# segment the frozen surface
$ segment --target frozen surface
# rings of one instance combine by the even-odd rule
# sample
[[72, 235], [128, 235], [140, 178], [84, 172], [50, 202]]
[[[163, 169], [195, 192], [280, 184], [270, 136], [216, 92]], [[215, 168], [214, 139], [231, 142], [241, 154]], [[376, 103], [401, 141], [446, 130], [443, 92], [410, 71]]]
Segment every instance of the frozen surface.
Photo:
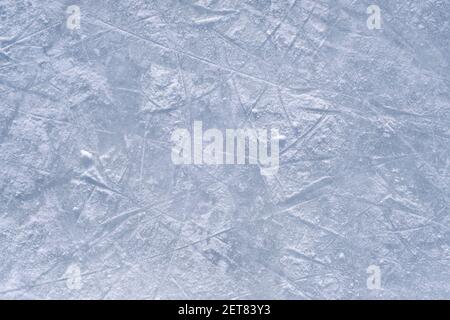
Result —
[[[444, 0], [389, 1], [313, 0], [268, 1], [208, 0], [188, 1], [76, 1], [0, 0], [0, 299], [72, 298], [77, 299], [275, 298], [280, 299], [343, 298], [450, 298], [450, 76], [450, 1]], [[197, 119], [210, 128], [277, 127], [285, 137], [277, 177], [265, 177], [253, 166], [174, 166], [170, 159], [170, 134], [176, 127], [188, 127]], [[366, 8], [373, 3], [381, 6], [382, 30], [368, 30]], [[373, 264], [381, 269], [381, 290], [368, 290], [366, 269]], [[74, 4], [81, 8], [80, 30], [67, 29], [67, 7]]]

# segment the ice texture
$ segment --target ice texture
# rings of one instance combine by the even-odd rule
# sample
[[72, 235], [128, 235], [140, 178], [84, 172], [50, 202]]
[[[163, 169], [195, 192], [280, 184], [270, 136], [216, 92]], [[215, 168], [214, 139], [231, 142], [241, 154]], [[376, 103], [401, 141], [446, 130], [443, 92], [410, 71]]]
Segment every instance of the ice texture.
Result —
[[[450, 0], [387, 1], [314, 0], [236, 0], [84, 1], [0, 0], [0, 299], [347, 299], [450, 298], [450, 75]], [[191, 128], [193, 121], [202, 121], [205, 128], [278, 128], [285, 139], [280, 146], [280, 168], [277, 175], [265, 177], [255, 165], [174, 165], [170, 159], [171, 133], [177, 128]], [[366, 8], [373, 3], [381, 8], [381, 29], [368, 29]], [[369, 266], [379, 266], [382, 288], [373, 290], [367, 284]], [[80, 28], [68, 28], [69, 5], [80, 8]]]

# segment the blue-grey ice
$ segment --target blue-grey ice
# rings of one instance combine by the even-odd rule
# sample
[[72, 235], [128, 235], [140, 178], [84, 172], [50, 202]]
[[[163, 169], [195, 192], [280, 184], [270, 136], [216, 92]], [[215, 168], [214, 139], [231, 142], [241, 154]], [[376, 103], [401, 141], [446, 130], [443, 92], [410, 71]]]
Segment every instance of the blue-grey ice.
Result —
[[[0, 0], [0, 299], [450, 299], [450, 0], [391, 1], [387, 0], [109, 0]], [[178, 128], [190, 128], [199, 120], [205, 129], [276, 128], [280, 134], [279, 167], [275, 175], [263, 175], [258, 165], [175, 165], [171, 159], [171, 134]]]

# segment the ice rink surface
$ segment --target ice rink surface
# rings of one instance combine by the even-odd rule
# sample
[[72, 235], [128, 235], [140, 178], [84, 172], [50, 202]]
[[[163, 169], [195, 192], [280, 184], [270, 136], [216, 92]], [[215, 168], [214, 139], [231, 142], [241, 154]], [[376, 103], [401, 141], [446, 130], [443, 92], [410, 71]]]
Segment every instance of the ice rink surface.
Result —
[[[395, 1], [309, 0], [269, 1], [248, 0], [74, 1], [0, 0], [0, 299], [349, 299], [450, 298], [450, 2], [446, 0]], [[275, 176], [263, 176], [256, 165], [174, 165], [171, 160], [171, 132], [178, 127], [191, 128], [193, 121], [201, 121], [206, 128], [277, 128], [285, 138], [280, 143], [280, 168]], [[368, 28], [368, 9], [372, 4], [380, 7], [380, 28]]]

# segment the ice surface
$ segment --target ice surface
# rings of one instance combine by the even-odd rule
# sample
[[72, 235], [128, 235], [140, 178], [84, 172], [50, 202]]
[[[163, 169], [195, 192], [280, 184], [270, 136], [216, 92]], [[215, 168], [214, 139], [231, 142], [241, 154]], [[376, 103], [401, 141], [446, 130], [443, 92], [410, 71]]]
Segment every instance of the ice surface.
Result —
[[[313, 0], [266, 1], [260, 0], [84, 1], [0, 0], [0, 299], [62, 298], [67, 299], [202, 299], [427, 298], [450, 298], [450, 114], [450, 1], [444, 0], [387, 1]], [[278, 175], [265, 178], [255, 166], [174, 166], [170, 159], [170, 134], [177, 127], [189, 128], [195, 120], [210, 128], [278, 128], [283, 137]], [[381, 29], [368, 29], [366, 8], [373, 3], [381, 8]], [[381, 269], [381, 289], [369, 289], [367, 268], [373, 264]], [[80, 29], [68, 28], [69, 5], [80, 7]]]

